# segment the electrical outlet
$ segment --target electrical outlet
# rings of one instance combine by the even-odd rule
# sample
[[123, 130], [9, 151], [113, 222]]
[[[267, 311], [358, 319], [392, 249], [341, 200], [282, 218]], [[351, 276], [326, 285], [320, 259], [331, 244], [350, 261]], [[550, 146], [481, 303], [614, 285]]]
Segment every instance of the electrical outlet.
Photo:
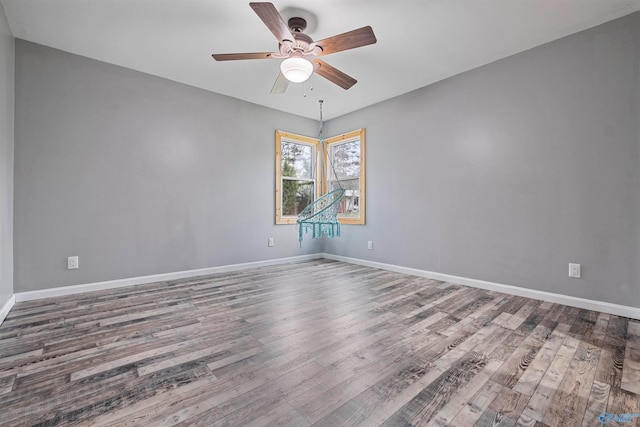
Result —
[[269, 237], [268, 240], [268, 247], [274, 247], [275, 243], [275, 241], [274, 237]]
[[373, 241], [368, 241], [367, 246], [368, 250], [373, 250]]
[[79, 257], [77, 256], [69, 256], [67, 260], [67, 268], [70, 269], [78, 269], [79, 267]]
[[572, 278], [581, 278], [581, 265], [579, 264], [573, 263], [569, 263], [569, 277]]

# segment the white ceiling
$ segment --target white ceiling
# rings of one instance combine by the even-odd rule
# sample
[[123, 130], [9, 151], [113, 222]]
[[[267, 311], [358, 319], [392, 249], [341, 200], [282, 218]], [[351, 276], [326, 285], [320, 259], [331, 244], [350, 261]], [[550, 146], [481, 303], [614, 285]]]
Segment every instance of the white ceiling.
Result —
[[402, 94], [479, 66], [561, 37], [640, 10], [640, 0], [287, 0], [273, 0], [274, 5], [286, 19], [293, 15], [292, 9], [302, 9], [315, 18], [307, 32], [315, 41], [371, 24], [378, 40], [377, 44], [325, 56], [323, 60], [357, 79], [358, 84], [346, 91], [318, 76], [313, 77], [313, 92], [307, 83], [306, 97], [303, 84], [290, 84], [286, 94], [271, 96], [270, 91], [280, 67], [277, 59], [217, 62], [210, 57], [212, 53], [277, 51], [277, 40], [248, 5], [249, 1], [231, 0], [1, 0], [12, 31], [15, 37], [162, 77], [279, 110], [314, 119], [318, 118], [318, 99], [324, 99], [324, 117], [330, 119]]

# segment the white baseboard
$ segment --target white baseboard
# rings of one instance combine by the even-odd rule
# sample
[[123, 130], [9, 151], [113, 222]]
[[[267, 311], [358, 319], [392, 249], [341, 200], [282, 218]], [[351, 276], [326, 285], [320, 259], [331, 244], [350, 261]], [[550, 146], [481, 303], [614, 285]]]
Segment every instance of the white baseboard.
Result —
[[323, 258], [366, 266], [448, 282], [514, 295], [556, 303], [574, 307], [607, 313], [640, 320], [640, 308], [638, 308], [565, 295], [543, 291], [535, 290], [509, 285], [473, 279], [394, 265], [348, 257], [323, 253]]
[[640, 320], [640, 308], [626, 306], [531, 289], [428, 271], [395, 265], [324, 253], [306, 255], [229, 265], [161, 274], [61, 287], [16, 293], [2, 308], [0, 312], [0, 325], [7, 315], [15, 302], [20, 302], [123, 287], [127, 286], [179, 279], [240, 270], [323, 258], [355, 264], [458, 284], [514, 295], [520, 296], [627, 317]]
[[99, 282], [58, 287], [54, 288], [21, 292], [15, 293], [15, 301], [20, 302], [42, 299], [95, 291], [112, 289], [129, 286], [164, 281], [235, 271], [252, 268], [296, 262], [322, 258], [322, 254], [313, 254], [260, 261], [198, 269], [176, 272], [144, 276]]
[[12, 295], [9, 299], [2, 307], [0, 310], [0, 325], [2, 324], [7, 316], [14, 305], [16, 301], [15, 295]]

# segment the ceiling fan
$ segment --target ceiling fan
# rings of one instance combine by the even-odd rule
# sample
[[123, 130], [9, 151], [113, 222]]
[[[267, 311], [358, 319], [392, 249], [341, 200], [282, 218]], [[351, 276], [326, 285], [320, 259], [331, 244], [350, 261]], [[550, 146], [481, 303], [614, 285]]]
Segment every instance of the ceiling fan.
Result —
[[217, 61], [256, 59], [268, 59], [272, 58], [283, 59], [280, 72], [271, 91], [274, 94], [286, 92], [289, 82], [299, 83], [305, 81], [315, 72], [325, 78], [346, 90], [356, 84], [357, 80], [323, 61], [317, 57], [376, 43], [376, 38], [371, 27], [367, 26], [315, 42], [312, 38], [303, 32], [308, 24], [304, 18], [293, 17], [286, 23], [273, 4], [268, 2], [251, 2], [250, 6], [258, 16], [275, 36], [279, 43], [279, 52], [271, 52], [214, 54], [211, 56]]

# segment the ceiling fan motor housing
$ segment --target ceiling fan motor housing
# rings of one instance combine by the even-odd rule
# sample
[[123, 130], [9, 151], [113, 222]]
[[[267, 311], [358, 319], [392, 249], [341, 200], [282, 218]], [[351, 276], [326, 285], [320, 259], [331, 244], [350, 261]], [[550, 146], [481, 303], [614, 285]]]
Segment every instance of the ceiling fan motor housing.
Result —
[[309, 36], [305, 34], [301, 33], [294, 33], [295, 42], [293, 46], [294, 51], [295, 50], [301, 50], [305, 52], [307, 51], [311, 43], [313, 43], [313, 39]]
[[286, 40], [280, 44], [280, 51], [282, 55], [299, 54], [300, 56], [313, 55], [318, 56], [322, 51], [321, 47], [317, 46], [311, 47], [314, 42], [312, 38], [306, 34], [297, 32], [293, 32], [292, 34], [294, 37], [294, 41], [290, 43]]

